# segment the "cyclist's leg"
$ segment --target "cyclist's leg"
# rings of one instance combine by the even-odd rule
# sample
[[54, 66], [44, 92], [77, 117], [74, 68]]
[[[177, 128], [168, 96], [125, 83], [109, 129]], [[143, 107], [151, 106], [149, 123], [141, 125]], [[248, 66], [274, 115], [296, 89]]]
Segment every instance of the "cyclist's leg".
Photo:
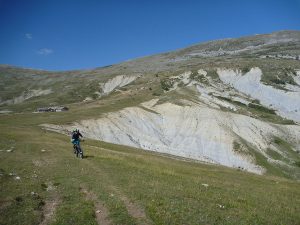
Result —
[[80, 144], [80, 140], [78, 140], [78, 144], [77, 144], [79, 148], [79, 149], [82, 153], [83, 151]]
[[78, 140], [78, 145], [79, 151], [81, 155], [82, 159], [83, 157], [83, 149], [82, 149], [80, 144], [80, 140]]
[[80, 151], [80, 149], [79, 140], [74, 140], [74, 144], [77, 157]]
[[74, 154], [76, 154], [76, 146], [75, 139], [71, 139], [71, 142], [73, 145]]

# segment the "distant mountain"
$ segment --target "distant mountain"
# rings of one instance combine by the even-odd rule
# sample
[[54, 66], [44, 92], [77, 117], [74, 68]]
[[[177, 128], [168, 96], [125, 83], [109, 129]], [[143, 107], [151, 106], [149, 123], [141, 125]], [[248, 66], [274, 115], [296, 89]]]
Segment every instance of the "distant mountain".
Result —
[[206, 42], [175, 51], [146, 57], [92, 70], [83, 70], [64, 72], [52, 72], [4, 66], [0, 66], [0, 109], [3, 113], [14, 112], [34, 112], [36, 108], [57, 105], [67, 105], [70, 109], [69, 113], [73, 115], [69, 124], [60, 124], [58, 120], [51, 124], [43, 124], [48, 129], [63, 132], [79, 127], [86, 136], [95, 139], [145, 149], [237, 168], [260, 174], [267, 172], [274, 173], [279, 172], [287, 176], [300, 178], [300, 125], [300, 31], [282, 31], [268, 34]]

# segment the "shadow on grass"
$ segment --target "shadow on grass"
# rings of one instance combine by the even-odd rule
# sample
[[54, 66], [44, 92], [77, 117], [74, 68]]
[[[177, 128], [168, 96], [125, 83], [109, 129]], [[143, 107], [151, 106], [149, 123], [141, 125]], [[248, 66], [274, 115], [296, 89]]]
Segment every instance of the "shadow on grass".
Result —
[[94, 158], [96, 156], [90, 155], [86, 155], [82, 158]]

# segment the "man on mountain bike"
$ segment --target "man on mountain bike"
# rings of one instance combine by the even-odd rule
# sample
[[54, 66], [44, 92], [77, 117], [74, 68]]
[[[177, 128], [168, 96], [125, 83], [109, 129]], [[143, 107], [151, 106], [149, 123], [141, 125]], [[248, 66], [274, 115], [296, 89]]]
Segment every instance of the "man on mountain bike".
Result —
[[76, 145], [79, 146], [80, 150], [81, 149], [80, 144], [80, 137], [83, 137], [81, 133], [80, 133], [78, 129], [74, 129], [76, 130], [73, 130], [71, 140], [72, 143], [74, 148], [74, 153], [76, 153], [75, 150], [76, 148], [75, 147]]

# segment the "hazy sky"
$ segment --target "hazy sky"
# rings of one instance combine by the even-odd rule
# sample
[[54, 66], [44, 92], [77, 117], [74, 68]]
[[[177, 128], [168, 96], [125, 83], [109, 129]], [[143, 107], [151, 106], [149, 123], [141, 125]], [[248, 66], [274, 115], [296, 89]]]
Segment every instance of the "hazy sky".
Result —
[[265, 33], [281, 30], [300, 30], [300, 0], [249, 0], [245, 1], [221, 0], [198, 1], [186, 0], [179, 1], [173, 0], [81, 0], [0, 0], [0, 64], [9, 64], [18, 66], [51, 70], [65, 70], [97, 67], [112, 64], [139, 57], [182, 48], [200, 42], [217, 39]]

